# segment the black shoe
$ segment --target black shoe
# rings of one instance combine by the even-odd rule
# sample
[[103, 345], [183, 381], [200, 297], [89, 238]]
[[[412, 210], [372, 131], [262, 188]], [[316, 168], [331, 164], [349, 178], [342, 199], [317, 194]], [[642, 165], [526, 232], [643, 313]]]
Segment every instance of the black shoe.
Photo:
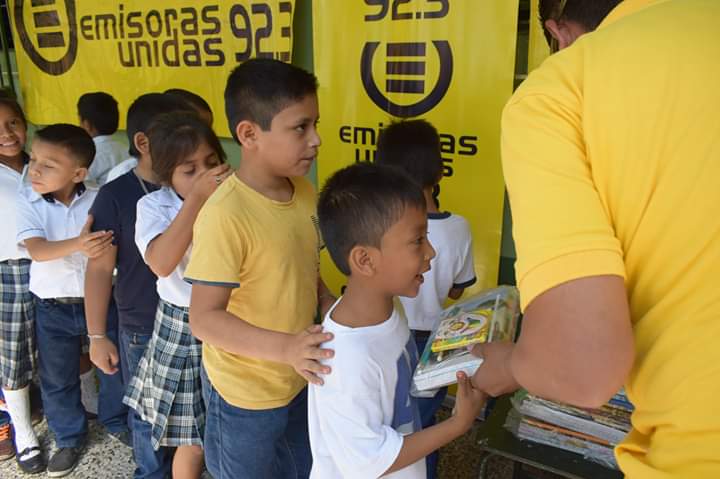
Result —
[[[46, 469], [46, 463], [39, 447], [28, 447], [16, 455], [16, 460], [21, 470], [27, 474], [36, 474], [44, 472]], [[20, 459], [37, 450], [38, 454], [26, 459]]]
[[82, 449], [81, 447], [70, 447], [66, 448], [59, 448], [53, 455], [49, 461], [47, 468], [48, 477], [62, 477], [71, 473], [78, 463], [81, 455]]

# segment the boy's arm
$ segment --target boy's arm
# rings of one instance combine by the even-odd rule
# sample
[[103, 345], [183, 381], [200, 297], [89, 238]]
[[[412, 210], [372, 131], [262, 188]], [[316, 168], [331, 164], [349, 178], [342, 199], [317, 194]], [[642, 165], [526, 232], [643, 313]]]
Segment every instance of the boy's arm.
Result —
[[33, 260], [40, 262], [54, 260], [68, 256], [77, 252], [81, 252], [90, 258], [96, 257], [103, 253], [110, 245], [112, 241], [112, 232], [100, 231], [91, 233], [90, 229], [93, 220], [90, 214], [79, 235], [73, 238], [57, 241], [50, 241], [42, 237], [32, 237], [23, 239], [24, 244]]
[[[167, 277], [173, 272], [184, 256], [192, 240], [192, 228], [198, 213], [207, 199], [215, 190], [219, 184], [215, 177], [225, 178], [229, 173], [229, 165], [222, 164], [205, 172], [195, 180], [191, 191], [177, 215], [168, 228], [149, 243], [143, 255], [144, 260], [153, 272], [160, 277]], [[138, 224], [142, 214], [138, 205]]]
[[473, 422], [480, 413], [487, 397], [479, 390], [473, 387], [468, 377], [460, 371], [457, 376], [458, 384], [456, 411], [452, 417], [435, 425], [404, 437], [401, 450], [391, 467], [383, 475], [398, 471], [422, 459], [434, 451], [466, 433], [472, 426]]
[[193, 282], [189, 318], [192, 334], [202, 341], [234, 354], [288, 364], [292, 366], [298, 373], [311, 383], [320, 385], [324, 383], [319, 374], [330, 374], [330, 368], [319, 363], [319, 359], [326, 359], [333, 356], [333, 350], [321, 349], [319, 345], [332, 339], [332, 334], [321, 332], [321, 325], [314, 325], [302, 332], [294, 335], [265, 329], [254, 326], [226, 311], [232, 288], [223, 286], [203, 284], [198, 282]]
[[98, 336], [90, 340], [90, 358], [93, 363], [106, 374], [115, 374], [118, 370], [118, 353], [116, 345], [106, 337], [98, 337], [106, 335], [106, 325], [109, 305], [111, 300], [113, 271], [116, 265], [117, 253], [117, 247], [113, 246], [100, 257], [89, 259], [87, 266], [85, 278], [85, 312], [87, 324], [87, 331], [90, 336]]
[[448, 294], [448, 298], [455, 300], [459, 299], [467, 288], [476, 283], [477, 279], [474, 267], [474, 259], [473, 252], [472, 239], [469, 224], [463, 219], [464, 230], [461, 235], [464, 246], [464, 253], [462, 257], [462, 263], [459, 272], [455, 275], [454, 282]]

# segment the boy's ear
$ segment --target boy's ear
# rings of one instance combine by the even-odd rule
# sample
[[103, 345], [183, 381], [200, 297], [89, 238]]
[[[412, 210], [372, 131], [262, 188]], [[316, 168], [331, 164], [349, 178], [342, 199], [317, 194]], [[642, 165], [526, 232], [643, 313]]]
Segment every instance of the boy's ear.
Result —
[[366, 277], [371, 277], [375, 275], [376, 271], [376, 262], [374, 252], [374, 248], [363, 246], [356, 246], [351, 249], [348, 258], [348, 263], [352, 274], [357, 274]]
[[80, 125], [89, 135], [93, 136], [93, 131], [94, 129], [89, 121], [89, 120], [80, 118]]
[[150, 153], [149, 139], [144, 132], [137, 132], [133, 137], [133, 142], [135, 147], [140, 154], [146, 155]]
[[72, 180], [75, 183], [79, 183], [83, 182], [86, 178], [88, 173], [88, 168], [86, 167], [78, 167], [76, 170]]
[[545, 27], [550, 33], [556, 42], [558, 50], [561, 50], [570, 46], [583, 34], [587, 32], [583, 26], [576, 22], [561, 20], [548, 19], [545, 23]]
[[235, 131], [238, 141], [243, 148], [252, 149], [256, 146], [257, 141], [259, 125], [247, 120], [242, 120], [236, 126]]

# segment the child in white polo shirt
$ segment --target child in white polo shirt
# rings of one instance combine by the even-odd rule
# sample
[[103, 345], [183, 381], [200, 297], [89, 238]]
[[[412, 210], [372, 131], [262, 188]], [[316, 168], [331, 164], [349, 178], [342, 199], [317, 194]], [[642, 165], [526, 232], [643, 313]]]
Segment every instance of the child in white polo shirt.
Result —
[[[472, 250], [472, 241], [469, 224], [462, 216], [440, 211], [432, 193], [440, 183], [443, 171], [439, 136], [435, 128], [425, 120], [410, 120], [393, 123], [382, 131], [378, 139], [377, 152], [377, 163], [397, 167], [404, 172], [422, 188], [426, 201], [428, 224], [428, 238], [438, 254], [431, 262], [431, 270], [424, 274], [424, 282], [415, 298], [400, 297], [420, 355], [424, 349], [430, 334], [437, 327], [444, 302], [449, 298], [458, 299], [465, 289], [476, 282]], [[435, 415], [447, 393], [447, 388], [441, 388], [433, 397], [420, 399], [418, 403], [423, 429], [435, 425]], [[435, 452], [427, 457], [428, 479], [435, 479], [439, 454]]]
[[[104, 252], [110, 245], [113, 233], [109, 231], [90, 232], [91, 218], [88, 211], [97, 194], [97, 189], [85, 187], [83, 183], [96, 151], [92, 139], [81, 127], [65, 124], [55, 124], [37, 131], [32, 146], [28, 174], [31, 186], [24, 186], [18, 193], [17, 241], [26, 247], [33, 261], [30, 267], [30, 290], [36, 297], [36, 329], [41, 385], [45, 412], [58, 449], [49, 460], [47, 469], [49, 477], [61, 477], [71, 472], [77, 464], [87, 433], [87, 419], [81, 401], [79, 362], [84, 337], [87, 333], [83, 303], [85, 270], [88, 257], [94, 257]], [[101, 395], [111, 399], [100, 404], [98, 417], [110, 432], [119, 434], [127, 431], [127, 412], [121, 401], [123, 386], [120, 375], [99, 374]]]
[[159, 301], [153, 333], [143, 357], [130, 381], [125, 401], [152, 429], [152, 446], [156, 451], [161, 447], [177, 447], [173, 460], [172, 474], [175, 479], [200, 479], [204, 465], [202, 445], [205, 417], [200, 375], [202, 344], [192, 336], [188, 323], [191, 287], [183, 278], [190, 254], [193, 224], [200, 209], [207, 199], [230, 173], [229, 166], [224, 164], [225, 154], [212, 128], [195, 113], [175, 112], [159, 116], [152, 123], [148, 132], [153, 171], [163, 187], [144, 196], [138, 201], [135, 240], [143, 259], [158, 277], [157, 286]]

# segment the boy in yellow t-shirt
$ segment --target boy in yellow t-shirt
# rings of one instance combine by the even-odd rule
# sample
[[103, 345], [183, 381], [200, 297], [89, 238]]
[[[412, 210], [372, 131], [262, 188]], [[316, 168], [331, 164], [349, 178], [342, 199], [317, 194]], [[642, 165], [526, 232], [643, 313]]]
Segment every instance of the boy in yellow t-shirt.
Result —
[[316, 156], [320, 141], [316, 128], [318, 118], [317, 83], [315, 76], [291, 65], [274, 60], [256, 59], [241, 64], [230, 75], [225, 92], [226, 113], [232, 134], [242, 148], [242, 162], [235, 174], [222, 183], [200, 212], [195, 223], [191, 259], [184, 276], [192, 285], [190, 324], [193, 334], [203, 341], [202, 387], [207, 410], [204, 446], [207, 467], [215, 479], [267, 477], [297, 478], [308, 477], [312, 462], [307, 431], [307, 380], [322, 385], [319, 375], [331, 372], [316, 360], [331, 357], [332, 353], [317, 346], [333, 337], [312, 324], [321, 298], [323, 314], [334, 300], [320, 280], [318, 271], [320, 239], [316, 216], [316, 194], [311, 184], [304, 178]]

